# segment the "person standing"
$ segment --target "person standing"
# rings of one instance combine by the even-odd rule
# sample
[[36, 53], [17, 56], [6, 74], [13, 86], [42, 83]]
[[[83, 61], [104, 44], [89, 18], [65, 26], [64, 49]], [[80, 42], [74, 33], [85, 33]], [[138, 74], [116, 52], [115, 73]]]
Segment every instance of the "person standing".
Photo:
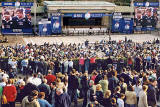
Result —
[[37, 86], [39, 87], [38, 88], [40, 92], [44, 92], [46, 96], [46, 98], [44, 99], [48, 100], [48, 97], [51, 91], [49, 85], [47, 83], [47, 79], [43, 79], [41, 84]]
[[9, 79], [6, 86], [4, 87], [3, 91], [3, 95], [5, 95], [8, 103], [7, 107], [15, 107], [15, 102], [17, 94], [16, 88], [12, 83], [12, 81], [13, 80]]
[[76, 71], [74, 68], [71, 74], [68, 79], [68, 93], [71, 98], [71, 100], [74, 100], [74, 107], [77, 107], [77, 90], [79, 86], [79, 84], [78, 79], [76, 75]]
[[38, 95], [38, 91], [34, 90], [29, 94], [29, 95], [23, 98], [21, 107], [40, 107], [40, 105], [37, 99]]
[[136, 94], [132, 85], [131, 84], [128, 88], [127, 92], [125, 93], [126, 99], [125, 104], [126, 102], [126, 107], [136, 107], [137, 101]]
[[148, 86], [147, 85], [143, 85], [142, 89], [144, 90], [140, 91], [139, 96], [139, 98], [138, 107], [148, 107], [147, 96], [147, 92]]
[[62, 89], [58, 88], [56, 90], [55, 103], [55, 107], [70, 107], [71, 105], [71, 101], [70, 96], [66, 93], [64, 93]]
[[52, 107], [46, 99], [45, 101], [45, 93], [44, 92], [40, 92], [38, 95], [38, 101], [40, 105], [40, 107]]
[[155, 78], [151, 78], [153, 79], [150, 79], [150, 84], [148, 85], [147, 96], [148, 106], [155, 107], [157, 106], [156, 91], [156, 89], [155, 88], [157, 84], [157, 82]]
[[52, 74], [51, 70], [48, 70], [48, 75], [44, 77], [47, 79], [47, 84], [50, 85], [51, 83], [56, 81], [56, 76]]

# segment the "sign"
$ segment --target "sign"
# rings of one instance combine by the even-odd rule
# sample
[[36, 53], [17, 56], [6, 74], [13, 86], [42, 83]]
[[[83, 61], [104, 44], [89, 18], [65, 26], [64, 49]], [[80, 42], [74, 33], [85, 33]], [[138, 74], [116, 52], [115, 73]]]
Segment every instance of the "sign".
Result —
[[[31, 20], [31, 8], [29, 7], [21, 7], [19, 8], [15, 7], [15, 4], [13, 8], [13, 6], [6, 7], [2, 7], [2, 34], [31, 34], [33, 33], [32, 29]], [[9, 1], [9, 3], [8, 6], [10, 3]]]
[[135, 1], [134, 6], [139, 7], [159, 7], [159, 2], [136, 2]]
[[112, 32], [122, 32], [122, 26], [123, 22], [122, 24], [123, 19], [122, 21], [122, 17], [121, 13], [113, 13], [112, 22]]
[[65, 13], [64, 16], [65, 17], [80, 18], [86, 18], [84, 19], [89, 18], [87, 19], [92, 18], [100, 18], [106, 16], [112, 16], [112, 14], [98, 13], [92, 13], [86, 12], [88, 13]]
[[52, 14], [51, 21], [51, 25], [52, 33], [55, 34], [61, 34], [62, 30], [61, 23], [61, 14], [59, 13], [54, 13], [56, 14]]
[[135, 15], [134, 22], [135, 30], [138, 31], [145, 31], [150, 30], [148, 31], [153, 30], [157, 27], [156, 26], [158, 21], [157, 12], [158, 8], [154, 7], [135, 7]]
[[22, 6], [29, 7], [33, 6], [33, 2], [3, 2], [1, 3], [2, 7], [5, 6], [16, 6], [17, 7]]
[[134, 21], [133, 23], [133, 18], [123, 18], [123, 24], [122, 29], [122, 33], [124, 33], [128, 34], [133, 33], [134, 28], [133, 27]]
[[39, 35], [42, 36], [51, 35], [52, 34], [51, 25], [51, 21], [46, 20], [48, 21], [43, 21], [43, 20], [39, 22]]

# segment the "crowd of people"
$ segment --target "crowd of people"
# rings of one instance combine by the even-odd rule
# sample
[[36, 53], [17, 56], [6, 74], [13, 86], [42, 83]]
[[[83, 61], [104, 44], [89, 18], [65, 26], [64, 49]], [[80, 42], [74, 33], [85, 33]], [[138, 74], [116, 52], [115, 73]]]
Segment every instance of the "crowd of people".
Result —
[[112, 41], [110, 37], [109, 41], [103, 40], [99, 42], [91, 43], [87, 40], [82, 44], [62, 44], [52, 43], [54, 44], [44, 43], [43, 45], [29, 44], [26, 45], [18, 44], [14, 46], [0, 46], [0, 93], [1, 107], [15, 107], [15, 102], [20, 102], [22, 107], [71, 107], [71, 103], [75, 107], [79, 107], [80, 105], [78, 99], [83, 99], [82, 107], [152, 107], [157, 107], [157, 102], [159, 99], [160, 90], [159, 92], [160, 84], [160, 47], [159, 40], [148, 41], [141, 43], [137, 43], [127, 39], [118, 41]]

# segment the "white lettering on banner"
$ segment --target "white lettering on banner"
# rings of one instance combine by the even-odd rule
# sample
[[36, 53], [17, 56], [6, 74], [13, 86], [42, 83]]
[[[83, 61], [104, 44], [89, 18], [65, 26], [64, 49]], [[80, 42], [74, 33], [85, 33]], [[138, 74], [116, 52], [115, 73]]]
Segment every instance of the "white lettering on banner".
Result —
[[122, 18], [122, 16], [113, 16], [113, 18], [116, 18], [114, 19], [118, 18]]
[[74, 16], [75, 18], [78, 17], [83, 17], [82, 14], [74, 14], [73, 18]]
[[114, 15], [123, 15], [120, 13], [114, 13]]
[[13, 32], [22, 32], [22, 29], [13, 29]]
[[143, 6], [143, 3], [137, 3], [137, 5]]
[[8, 5], [12, 6], [14, 4], [10, 3], [4, 3], [4, 5]]
[[52, 16], [60, 16], [60, 13], [52, 13]]

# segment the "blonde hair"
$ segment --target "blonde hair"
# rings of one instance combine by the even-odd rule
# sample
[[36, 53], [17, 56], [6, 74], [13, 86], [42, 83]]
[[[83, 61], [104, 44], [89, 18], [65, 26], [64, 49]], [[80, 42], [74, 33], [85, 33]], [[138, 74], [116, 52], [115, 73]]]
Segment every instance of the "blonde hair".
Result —
[[101, 90], [101, 85], [99, 84], [96, 85], [96, 90], [99, 91]]
[[106, 90], [104, 97], [105, 98], [107, 98], [111, 96], [111, 91], [110, 90]]

